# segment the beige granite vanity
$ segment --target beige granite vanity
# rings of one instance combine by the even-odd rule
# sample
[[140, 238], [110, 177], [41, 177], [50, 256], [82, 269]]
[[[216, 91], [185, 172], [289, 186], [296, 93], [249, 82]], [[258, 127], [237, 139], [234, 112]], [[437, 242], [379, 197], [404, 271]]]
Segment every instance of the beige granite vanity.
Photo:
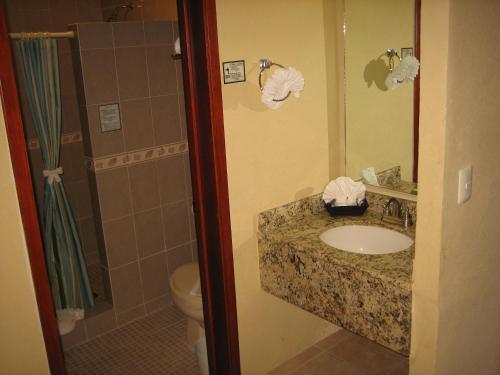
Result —
[[[319, 194], [315, 196], [264, 212], [259, 215], [259, 255], [262, 288], [269, 293], [325, 319], [401, 353], [408, 355], [410, 342], [411, 300], [411, 277], [414, 246], [407, 250], [397, 253], [380, 255], [364, 255], [338, 250], [323, 243], [318, 237], [322, 232], [333, 227], [349, 224], [382, 226], [402, 232], [414, 238], [414, 228], [407, 231], [400, 227], [382, 223], [380, 219], [381, 207], [387, 198], [378, 194], [366, 193], [370, 207], [362, 217], [333, 218], [325, 211]], [[408, 202], [415, 214], [415, 206]]]

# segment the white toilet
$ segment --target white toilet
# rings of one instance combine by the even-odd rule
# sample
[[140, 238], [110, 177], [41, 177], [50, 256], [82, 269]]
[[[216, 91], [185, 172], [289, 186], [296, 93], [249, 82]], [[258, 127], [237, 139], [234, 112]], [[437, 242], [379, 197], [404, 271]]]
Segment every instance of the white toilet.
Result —
[[194, 349], [196, 342], [205, 335], [203, 316], [203, 310], [198, 263], [190, 263], [178, 267], [170, 277], [170, 286], [173, 300], [175, 304], [187, 317], [187, 341], [190, 347]]

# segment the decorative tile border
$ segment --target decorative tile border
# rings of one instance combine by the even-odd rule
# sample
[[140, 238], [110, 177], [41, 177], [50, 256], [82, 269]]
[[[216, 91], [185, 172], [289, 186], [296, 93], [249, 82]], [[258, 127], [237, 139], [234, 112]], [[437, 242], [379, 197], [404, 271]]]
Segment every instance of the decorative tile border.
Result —
[[[61, 135], [61, 144], [67, 144], [78, 143], [82, 142], [82, 132], [79, 131], [75, 132], [65, 133]], [[38, 149], [40, 148], [40, 144], [38, 138], [30, 138], [32, 139], [28, 139], [27, 144], [29, 150], [33, 150]]]
[[188, 151], [188, 145], [187, 141], [177, 143], [169, 144], [143, 149], [97, 158], [86, 158], [86, 165], [87, 169], [96, 173], [114, 168], [137, 164], [142, 162], [180, 154]]

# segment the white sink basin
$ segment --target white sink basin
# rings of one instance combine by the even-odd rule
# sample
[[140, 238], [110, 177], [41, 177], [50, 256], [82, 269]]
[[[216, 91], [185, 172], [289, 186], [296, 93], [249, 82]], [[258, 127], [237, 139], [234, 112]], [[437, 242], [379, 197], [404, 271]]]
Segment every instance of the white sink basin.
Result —
[[324, 232], [320, 235], [320, 239], [328, 245], [345, 251], [362, 254], [387, 254], [402, 251], [410, 247], [414, 242], [410, 237], [393, 230], [371, 226], [346, 225], [330, 229]]

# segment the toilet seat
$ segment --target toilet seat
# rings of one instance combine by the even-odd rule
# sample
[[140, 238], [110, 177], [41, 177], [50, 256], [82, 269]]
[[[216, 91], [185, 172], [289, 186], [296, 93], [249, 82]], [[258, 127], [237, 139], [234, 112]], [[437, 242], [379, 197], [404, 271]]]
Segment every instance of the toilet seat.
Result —
[[197, 263], [191, 263], [180, 266], [176, 269], [170, 278], [170, 284], [172, 295], [174, 302], [184, 314], [196, 320], [202, 324], [203, 322], [203, 309], [200, 284], [198, 265]]
[[194, 263], [188, 263], [177, 268], [171, 277], [171, 281], [172, 287], [176, 289], [180, 293], [184, 295], [188, 295], [194, 298], [201, 298], [201, 289], [199, 286], [199, 277], [198, 264]]

